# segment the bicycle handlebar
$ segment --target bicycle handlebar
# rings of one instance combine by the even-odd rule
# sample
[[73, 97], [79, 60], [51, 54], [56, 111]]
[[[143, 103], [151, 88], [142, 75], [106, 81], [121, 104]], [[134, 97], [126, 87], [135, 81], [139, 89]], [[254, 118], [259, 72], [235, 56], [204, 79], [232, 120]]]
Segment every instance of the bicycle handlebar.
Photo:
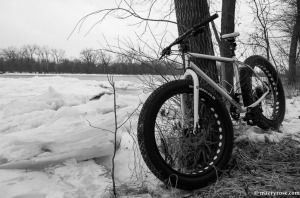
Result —
[[202, 33], [203, 31], [199, 30], [202, 28], [210, 22], [217, 18], [218, 18], [218, 14], [216, 12], [214, 15], [210, 16], [203, 21], [197, 24], [184, 33], [176, 39], [168, 46], [163, 49], [161, 53], [161, 57], [158, 59], [160, 60], [166, 55], [168, 54], [169, 55], [171, 51], [171, 47], [177, 44], [179, 44], [185, 39], [193, 33], [197, 32], [197, 34], [201, 32]]
[[219, 17], [217, 13], [213, 14], [215, 15], [210, 16], [203, 21], [193, 27], [193, 28], [197, 28], [196, 29], [207, 24], [215, 19]]

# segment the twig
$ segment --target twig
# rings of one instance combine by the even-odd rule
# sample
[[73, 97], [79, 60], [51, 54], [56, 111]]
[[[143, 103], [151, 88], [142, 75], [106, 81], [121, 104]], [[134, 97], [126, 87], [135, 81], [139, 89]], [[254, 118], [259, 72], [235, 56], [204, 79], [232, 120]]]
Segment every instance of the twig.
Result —
[[114, 112], [115, 126], [114, 143], [114, 150], [112, 160], [112, 173], [111, 173], [113, 185], [113, 193], [115, 197], [117, 196], [115, 182], [115, 171], [114, 173], [115, 167], [115, 162], [114, 164], [116, 154], [117, 146], [117, 132], [118, 128], [117, 121], [116, 102], [116, 97], [115, 84], [113, 80], [113, 75], [109, 76], [111, 77], [107, 76], [108, 80], [111, 85], [113, 89], [114, 103]]
[[86, 120], [89, 124], [90, 126], [94, 128], [99, 129], [112, 133], [114, 133], [114, 132], [100, 127], [96, 127], [91, 124], [89, 120], [86, 119]]

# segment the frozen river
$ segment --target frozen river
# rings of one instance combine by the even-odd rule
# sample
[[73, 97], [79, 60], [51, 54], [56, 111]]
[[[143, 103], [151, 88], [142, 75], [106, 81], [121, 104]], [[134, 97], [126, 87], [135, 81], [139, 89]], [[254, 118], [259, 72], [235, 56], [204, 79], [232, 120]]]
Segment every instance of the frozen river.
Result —
[[[24, 78], [41, 77], [49, 77], [58, 76], [72, 78], [76, 78], [80, 80], [90, 80], [103, 81], [107, 81], [107, 75], [103, 74], [28, 74], [30, 73], [22, 74], [6, 73], [0, 75], [0, 78]], [[139, 76], [137, 75], [115, 75], [113, 76], [115, 81], [122, 81], [139, 82]]]
[[[55, 77], [61, 77], [69, 79], [70, 78], [74, 78], [79, 80], [90, 81], [99, 81], [99, 83], [105, 87], [105, 86], [109, 86], [110, 87], [108, 84], [108, 76], [103, 74], [30, 74], [28, 73], [24, 74], [6, 73], [0, 75], [0, 78], [19, 79], [21, 79], [20, 80], [25, 78], [29, 80], [36, 77], [41, 78], [46, 77], [44, 78]], [[130, 95], [134, 95], [137, 91], [139, 94], [142, 90], [137, 89], [133, 89], [129, 86], [132, 84], [139, 84], [141, 83], [141, 79], [139, 79], [143, 76], [133, 75], [115, 75], [114, 74], [113, 79], [116, 83], [120, 83], [125, 85], [123, 86], [118, 86], [116, 90], [120, 94]]]

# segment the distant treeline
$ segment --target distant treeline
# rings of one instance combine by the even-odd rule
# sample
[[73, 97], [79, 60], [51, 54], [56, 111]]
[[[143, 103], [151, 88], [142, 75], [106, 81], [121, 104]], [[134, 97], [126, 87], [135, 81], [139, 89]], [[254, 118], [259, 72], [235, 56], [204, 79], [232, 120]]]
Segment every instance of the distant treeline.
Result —
[[179, 74], [183, 72], [174, 68], [172, 63], [160, 62], [153, 60], [147, 60], [137, 61], [137, 59], [130, 55], [118, 55], [114, 60], [110, 54], [103, 51], [99, 51], [90, 49], [83, 49], [80, 53], [80, 58], [71, 59], [65, 58], [65, 51], [60, 49], [53, 49], [46, 46], [42, 47], [35, 45], [26, 45], [19, 49], [12, 47], [0, 49], [0, 72], [13, 72], [44, 73], [71, 73], [104, 74]]

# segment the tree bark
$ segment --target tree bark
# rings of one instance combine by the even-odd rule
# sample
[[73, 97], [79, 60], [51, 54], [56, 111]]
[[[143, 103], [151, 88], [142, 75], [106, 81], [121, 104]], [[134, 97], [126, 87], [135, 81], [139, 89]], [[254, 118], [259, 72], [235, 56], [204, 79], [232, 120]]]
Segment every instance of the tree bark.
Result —
[[291, 41], [289, 57], [289, 75], [288, 84], [295, 84], [297, 80], [296, 59], [297, 49], [297, 45], [299, 41], [300, 43], [300, 0], [297, 0], [297, 11], [296, 22], [293, 28], [292, 36]]
[[[186, 31], [209, 16], [210, 16], [208, 4], [206, 0], [174, 0], [179, 35], [183, 34]], [[206, 25], [204, 33], [200, 34], [195, 37], [190, 38], [189, 42], [190, 50], [191, 52], [205, 54], [214, 55], [213, 47], [209, 25]], [[211, 60], [197, 59], [192, 59], [193, 62], [215, 81], [219, 82], [217, 73], [216, 62]], [[202, 85], [207, 87], [207, 83], [200, 80]], [[207, 89], [210, 91], [213, 91], [212, 87]]]
[[[234, 28], [235, 26], [234, 22], [235, 16], [235, 8], [236, 0], [223, 0], [222, 2], [222, 6], [221, 27], [221, 35], [234, 32]], [[221, 77], [225, 78], [221, 80], [226, 80], [229, 84], [222, 82], [223, 86], [225, 85], [227, 91], [230, 91], [231, 87], [230, 85], [233, 85], [233, 64], [231, 63], [222, 63], [225, 65], [222, 65], [221, 70]], [[231, 57], [231, 54], [229, 45], [227, 41], [222, 40], [220, 43], [220, 53], [222, 57]]]

